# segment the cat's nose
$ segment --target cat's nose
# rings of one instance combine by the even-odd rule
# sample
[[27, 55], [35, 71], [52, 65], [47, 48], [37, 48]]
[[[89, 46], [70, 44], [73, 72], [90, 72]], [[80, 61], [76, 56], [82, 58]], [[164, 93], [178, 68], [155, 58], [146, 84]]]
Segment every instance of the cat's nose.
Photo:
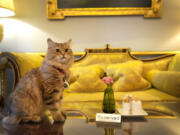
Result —
[[62, 58], [65, 58], [65, 54], [62, 54]]

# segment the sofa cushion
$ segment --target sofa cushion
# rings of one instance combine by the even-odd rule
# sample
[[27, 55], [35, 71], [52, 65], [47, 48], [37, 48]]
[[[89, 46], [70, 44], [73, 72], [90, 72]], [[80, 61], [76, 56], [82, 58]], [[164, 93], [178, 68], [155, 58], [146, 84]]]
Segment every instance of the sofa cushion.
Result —
[[104, 74], [104, 72], [101, 66], [99, 65], [90, 65], [92, 66], [78, 67], [72, 67], [71, 70], [72, 77], [75, 78], [75, 82], [72, 83], [69, 88], [68, 91], [79, 92], [93, 92], [104, 91], [105, 87], [106, 89], [106, 84], [101, 81], [101, 78]]
[[42, 57], [42, 53], [10, 53], [15, 57], [17, 64], [18, 62], [18, 65], [20, 69], [21, 76], [25, 75], [25, 74], [34, 68], [38, 68], [40, 67], [42, 62], [44, 59], [44, 57]]
[[[143, 101], [150, 101], [148, 102], [156, 101], [154, 102], [163, 101], [179, 101], [179, 99], [175, 97], [163, 92], [156, 89], [147, 89], [149, 90], [140, 91], [122, 92], [114, 92], [116, 102], [117, 101], [122, 101], [122, 99], [125, 95], [129, 94], [133, 96], [134, 98], [139, 99]], [[64, 93], [63, 102], [92, 102], [103, 101], [104, 92], [85, 93], [78, 93], [72, 92], [70, 93], [65, 91]]]
[[82, 75], [87, 74], [91, 74], [89, 73], [93, 74], [97, 74], [99, 76], [103, 76], [104, 74], [104, 70], [103, 72], [102, 66], [98, 65], [92, 65], [88, 66], [72, 66], [70, 69], [71, 73], [71, 77], [76, 79], [74, 80], [76, 80]]
[[146, 62], [143, 63], [143, 74], [142, 74], [144, 78], [147, 78], [147, 73], [152, 70], [160, 70], [164, 71], [168, 70], [168, 65], [172, 58], [173, 57], [169, 57], [167, 58], [166, 58], [158, 60]]
[[129, 61], [125, 63], [117, 64], [111, 64], [106, 67], [105, 71], [106, 71], [108, 75], [113, 76], [113, 78], [115, 81], [113, 85], [114, 92], [115, 91], [126, 91], [143, 90], [151, 87], [151, 84], [147, 81], [141, 76], [143, 69], [143, 62], [133, 60], [135, 61]]
[[173, 71], [180, 71], [180, 54], [177, 54], [177, 56], [176, 54], [170, 62], [168, 68], [168, 70]]
[[147, 73], [148, 77], [147, 75], [149, 81], [151, 82], [154, 87], [162, 91], [172, 95], [175, 96], [179, 97], [180, 95], [180, 72], [172, 71], [163, 71], [153, 70]]
[[75, 82], [71, 84], [68, 90], [68, 91], [79, 92], [93, 92], [104, 91], [105, 87], [106, 89], [106, 84], [102, 82], [102, 81], [98, 75], [96, 74], [83, 74], [85, 75], [81, 75]]

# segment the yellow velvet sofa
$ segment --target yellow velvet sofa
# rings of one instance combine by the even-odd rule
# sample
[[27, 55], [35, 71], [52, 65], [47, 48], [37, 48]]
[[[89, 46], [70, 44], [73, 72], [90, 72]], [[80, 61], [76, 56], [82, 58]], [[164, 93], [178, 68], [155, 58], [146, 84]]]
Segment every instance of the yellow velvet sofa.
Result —
[[[116, 103], [116, 108], [121, 107], [121, 103], [124, 96], [128, 94], [132, 95], [134, 99], [139, 99], [143, 101], [143, 107], [147, 110], [151, 111], [154, 110], [169, 113], [173, 113], [167, 108], [160, 104], [163, 103], [172, 103], [180, 101], [180, 59], [180, 55], [176, 52], [132, 52], [127, 48], [122, 49], [118, 48], [111, 49], [108, 45], [105, 49], [86, 49], [84, 53], [74, 53], [75, 58], [75, 62], [71, 68], [70, 89], [65, 90], [63, 100], [63, 108], [68, 111], [73, 110], [78, 111], [86, 116], [90, 119], [95, 117], [95, 113], [101, 111], [104, 92], [103, 92], [106, 86], [101, 80], [105, 74], [113, 77], [114, 81], [113, 87]], [[39, 67], [44, 58], [45, 53], [24, 53], [4, 52], [0, 54], [1, 82], [1, 104], [6, 102], [6, 100], [9, 94], [13, 89], [21, 77], [33, 68]]]

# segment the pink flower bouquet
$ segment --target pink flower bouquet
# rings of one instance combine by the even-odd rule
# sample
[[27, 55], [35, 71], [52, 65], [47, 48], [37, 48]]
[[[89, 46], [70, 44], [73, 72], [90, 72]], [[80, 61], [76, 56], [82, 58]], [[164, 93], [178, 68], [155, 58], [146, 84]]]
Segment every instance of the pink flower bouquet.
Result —
[[112, 77], [103, 77], [102, 81], [106, 84], [109, 85], [113, 83], [113, 81]]

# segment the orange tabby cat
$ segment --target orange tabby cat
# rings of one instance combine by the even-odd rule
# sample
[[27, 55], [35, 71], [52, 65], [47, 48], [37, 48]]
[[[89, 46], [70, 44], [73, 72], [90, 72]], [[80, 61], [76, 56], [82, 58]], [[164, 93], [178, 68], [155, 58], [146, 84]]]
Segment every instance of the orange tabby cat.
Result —
[[10, 96], [9, 102], [10, 116], [3, 118], [3, 122], [9, 124], [17, 124], [21, 122], [39, 122], [42, 120], [43, 114], [46, 110], [50, 111], [55, 122], [56, 121], [65, 121], [65, 115], [62, 110], [61, 105], [62, 104], [63, 92], [65, 81], [69, 79], [69, 68], [73, 63], [74, 60], [73, 53], [70, 47], [71, 41], [70, 39], [68, 42], [62, 43], [56, 43], [49, 39], [48, 40], [48, 48], [46, 56], [40, 68], [33, 69], [29, 72], [23, 77], [21, 79], [13, 92]]

